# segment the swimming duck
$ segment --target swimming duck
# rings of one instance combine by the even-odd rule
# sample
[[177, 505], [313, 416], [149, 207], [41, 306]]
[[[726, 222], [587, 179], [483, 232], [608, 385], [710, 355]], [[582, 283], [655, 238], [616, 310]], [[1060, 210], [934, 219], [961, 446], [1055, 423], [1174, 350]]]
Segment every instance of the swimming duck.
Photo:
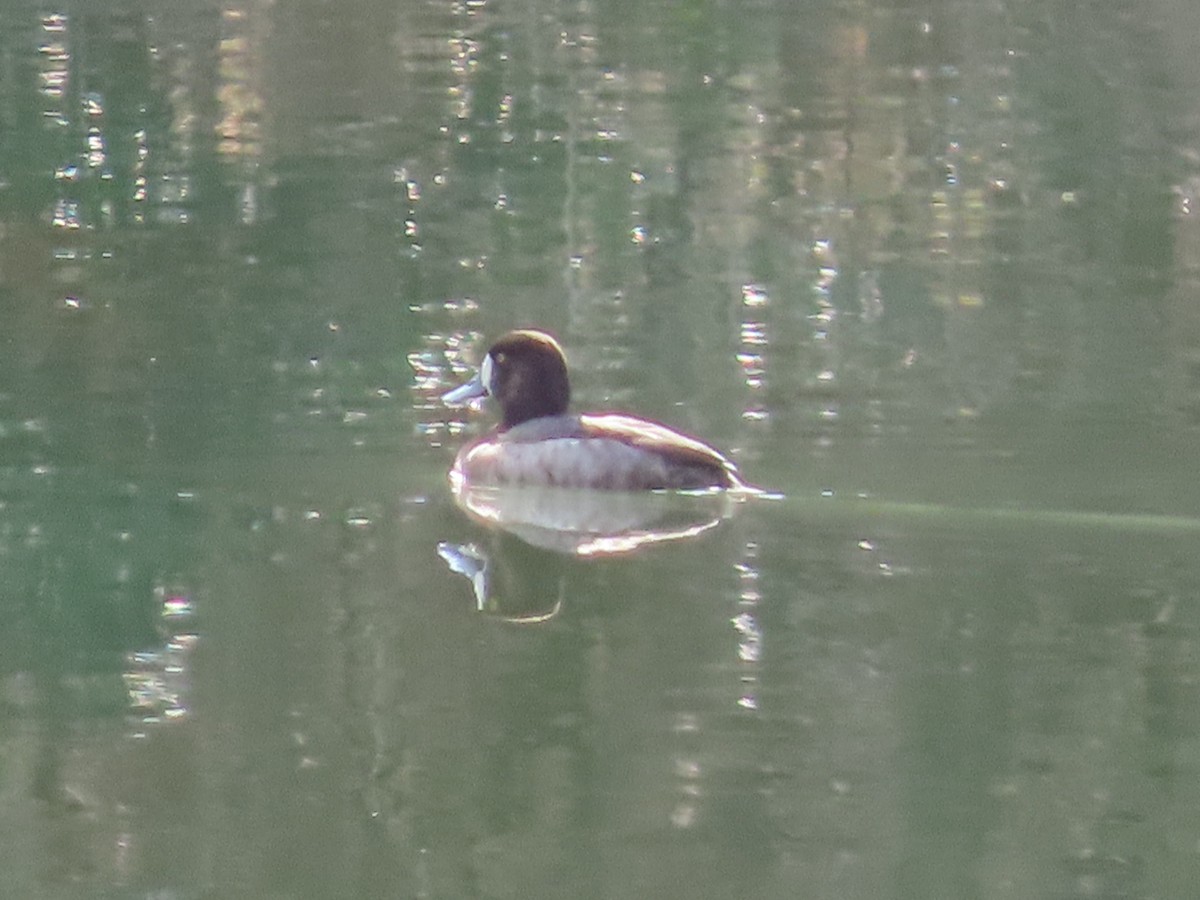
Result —
[[709, 445], [655, 422], [622, 414], [569, 414], [570, 389], [565, 356], [558, 342], [544, 331], [518, 329], [503, 336], [492, 345], [473, 379], [442, 396], [447, 405], [462, 405], [489, 395], [500, 405], [501, 421], [492, 431], [460, 448], [450, 475], [456, 484], [560, 487], [614, 491], [723, 489], [750, 491], [732, 462]]

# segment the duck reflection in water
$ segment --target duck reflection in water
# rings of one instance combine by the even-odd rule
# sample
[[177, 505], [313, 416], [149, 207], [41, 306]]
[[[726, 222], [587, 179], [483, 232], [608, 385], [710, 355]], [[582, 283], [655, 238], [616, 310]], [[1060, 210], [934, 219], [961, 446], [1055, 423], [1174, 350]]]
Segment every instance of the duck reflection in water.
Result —
[[458, 481], [454, 484], [455, 503], [473, 520], [488, 527], [495, 537], [488, 545], [441, 543], [437, 550], [452, 570], [470, 579], [479, 610], [514, 621], [541, 621], [556, 613], [561, 606], [563, 581], [570, 559], [601, 558], [629, 554], [649, 546], [696, 537], [716, 527], [731, 511], [719, 496], [675, 496], [652, 493], [635, 494], [548, 488], [498, 487], [468, 487]]
[[[713, 528], [730, 515], [736, 499], [761, 492], [743, 481], [735, 465], [711, 446], [655, 422], [620, 414], [573, 414], [568, 411], [570, 391], [564, 354], [555, 339], [541, 331], [512, 331], [492, 345], [473, 380], [445, 394], [442, 401], [453, 406], [471, 404], [489, 396], [499, 402], [502, 420], [493, 430], [460, 448], [450, 475], [455, 501], [473, 520], [516, 537], [532, 548], [573, 557], [602, 557], [630, 553], [648, 546], [695, 537]], [[478, 545], [441, 544], [438, 552], [454, 571], [469, 577], [481, 609], [490, 608], [493, 583], [487, 552]]]

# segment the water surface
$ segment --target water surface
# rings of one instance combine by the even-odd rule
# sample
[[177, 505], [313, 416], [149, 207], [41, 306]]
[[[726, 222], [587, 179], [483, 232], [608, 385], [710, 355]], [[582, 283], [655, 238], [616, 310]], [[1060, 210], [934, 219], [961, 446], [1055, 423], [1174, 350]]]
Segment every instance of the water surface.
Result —
[[[1200, 395], [1198, 17], [1186, 4], [902, 3], [161, 3], [0, 3], [0, 802], [0, 868], [19, 897], [1188, 897], [1200, 871], [1197, 691]], [[490, 420], [439, 405], [498, 333], [520, 324], [553, 330], [569, 351], [580, 406], [640, 412], [706, 437], [783, 500], [748, 502], [703, 534], [616, 558], [577, 559], [480, 526], [455, 506], [444, 476], [457, 446]], [[477, 583], [450, 570], [438, 547], [470, 545], [489, 566]]]

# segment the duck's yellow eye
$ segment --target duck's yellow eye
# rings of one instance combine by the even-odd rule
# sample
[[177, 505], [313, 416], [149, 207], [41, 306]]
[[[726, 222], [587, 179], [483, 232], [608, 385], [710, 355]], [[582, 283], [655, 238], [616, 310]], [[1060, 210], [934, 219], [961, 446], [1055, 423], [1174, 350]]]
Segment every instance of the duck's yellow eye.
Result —
[[494, 355], [494, 358], [497, 364], [504, 364], [506, 361], [506, 354], [503, 352], [499, 352]]

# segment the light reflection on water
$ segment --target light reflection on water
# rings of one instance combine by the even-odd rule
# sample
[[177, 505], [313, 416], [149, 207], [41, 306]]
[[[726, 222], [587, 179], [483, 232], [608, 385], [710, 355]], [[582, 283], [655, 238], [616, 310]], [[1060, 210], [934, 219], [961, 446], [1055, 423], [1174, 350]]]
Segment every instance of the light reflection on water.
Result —
[[[60, 10], [2, 3], [0, 107], [0, 292], [7, 342], [0, 358], [0, 835], [6, 881], [20, 896], [363, 895], [593, 895], [814, 896], [1171, 896], [1195, 880], [1195, 596], [1197, 359], [1194, 92], [1190, 12], [1147, 6], [1142, 25], [1099, 7], [1050, 13], [1019, 3], [913, 11], [880, 6], [740, 9], [467, 3], [321, 9], [283, 4]], [[580, 408], [618, 408], [662, 419], [730, 450], [751, 480], [786, 494], [678, 541], [618, 559], [573, 559], [471, 521], [454, 506], [444, 476], [456, 448], [490, 420], [436, 403], [498, 333], [521, 324], [549, 328], [568, 346]], [[473, 548], [488, 578], [447, 571], [438, 547]]]

